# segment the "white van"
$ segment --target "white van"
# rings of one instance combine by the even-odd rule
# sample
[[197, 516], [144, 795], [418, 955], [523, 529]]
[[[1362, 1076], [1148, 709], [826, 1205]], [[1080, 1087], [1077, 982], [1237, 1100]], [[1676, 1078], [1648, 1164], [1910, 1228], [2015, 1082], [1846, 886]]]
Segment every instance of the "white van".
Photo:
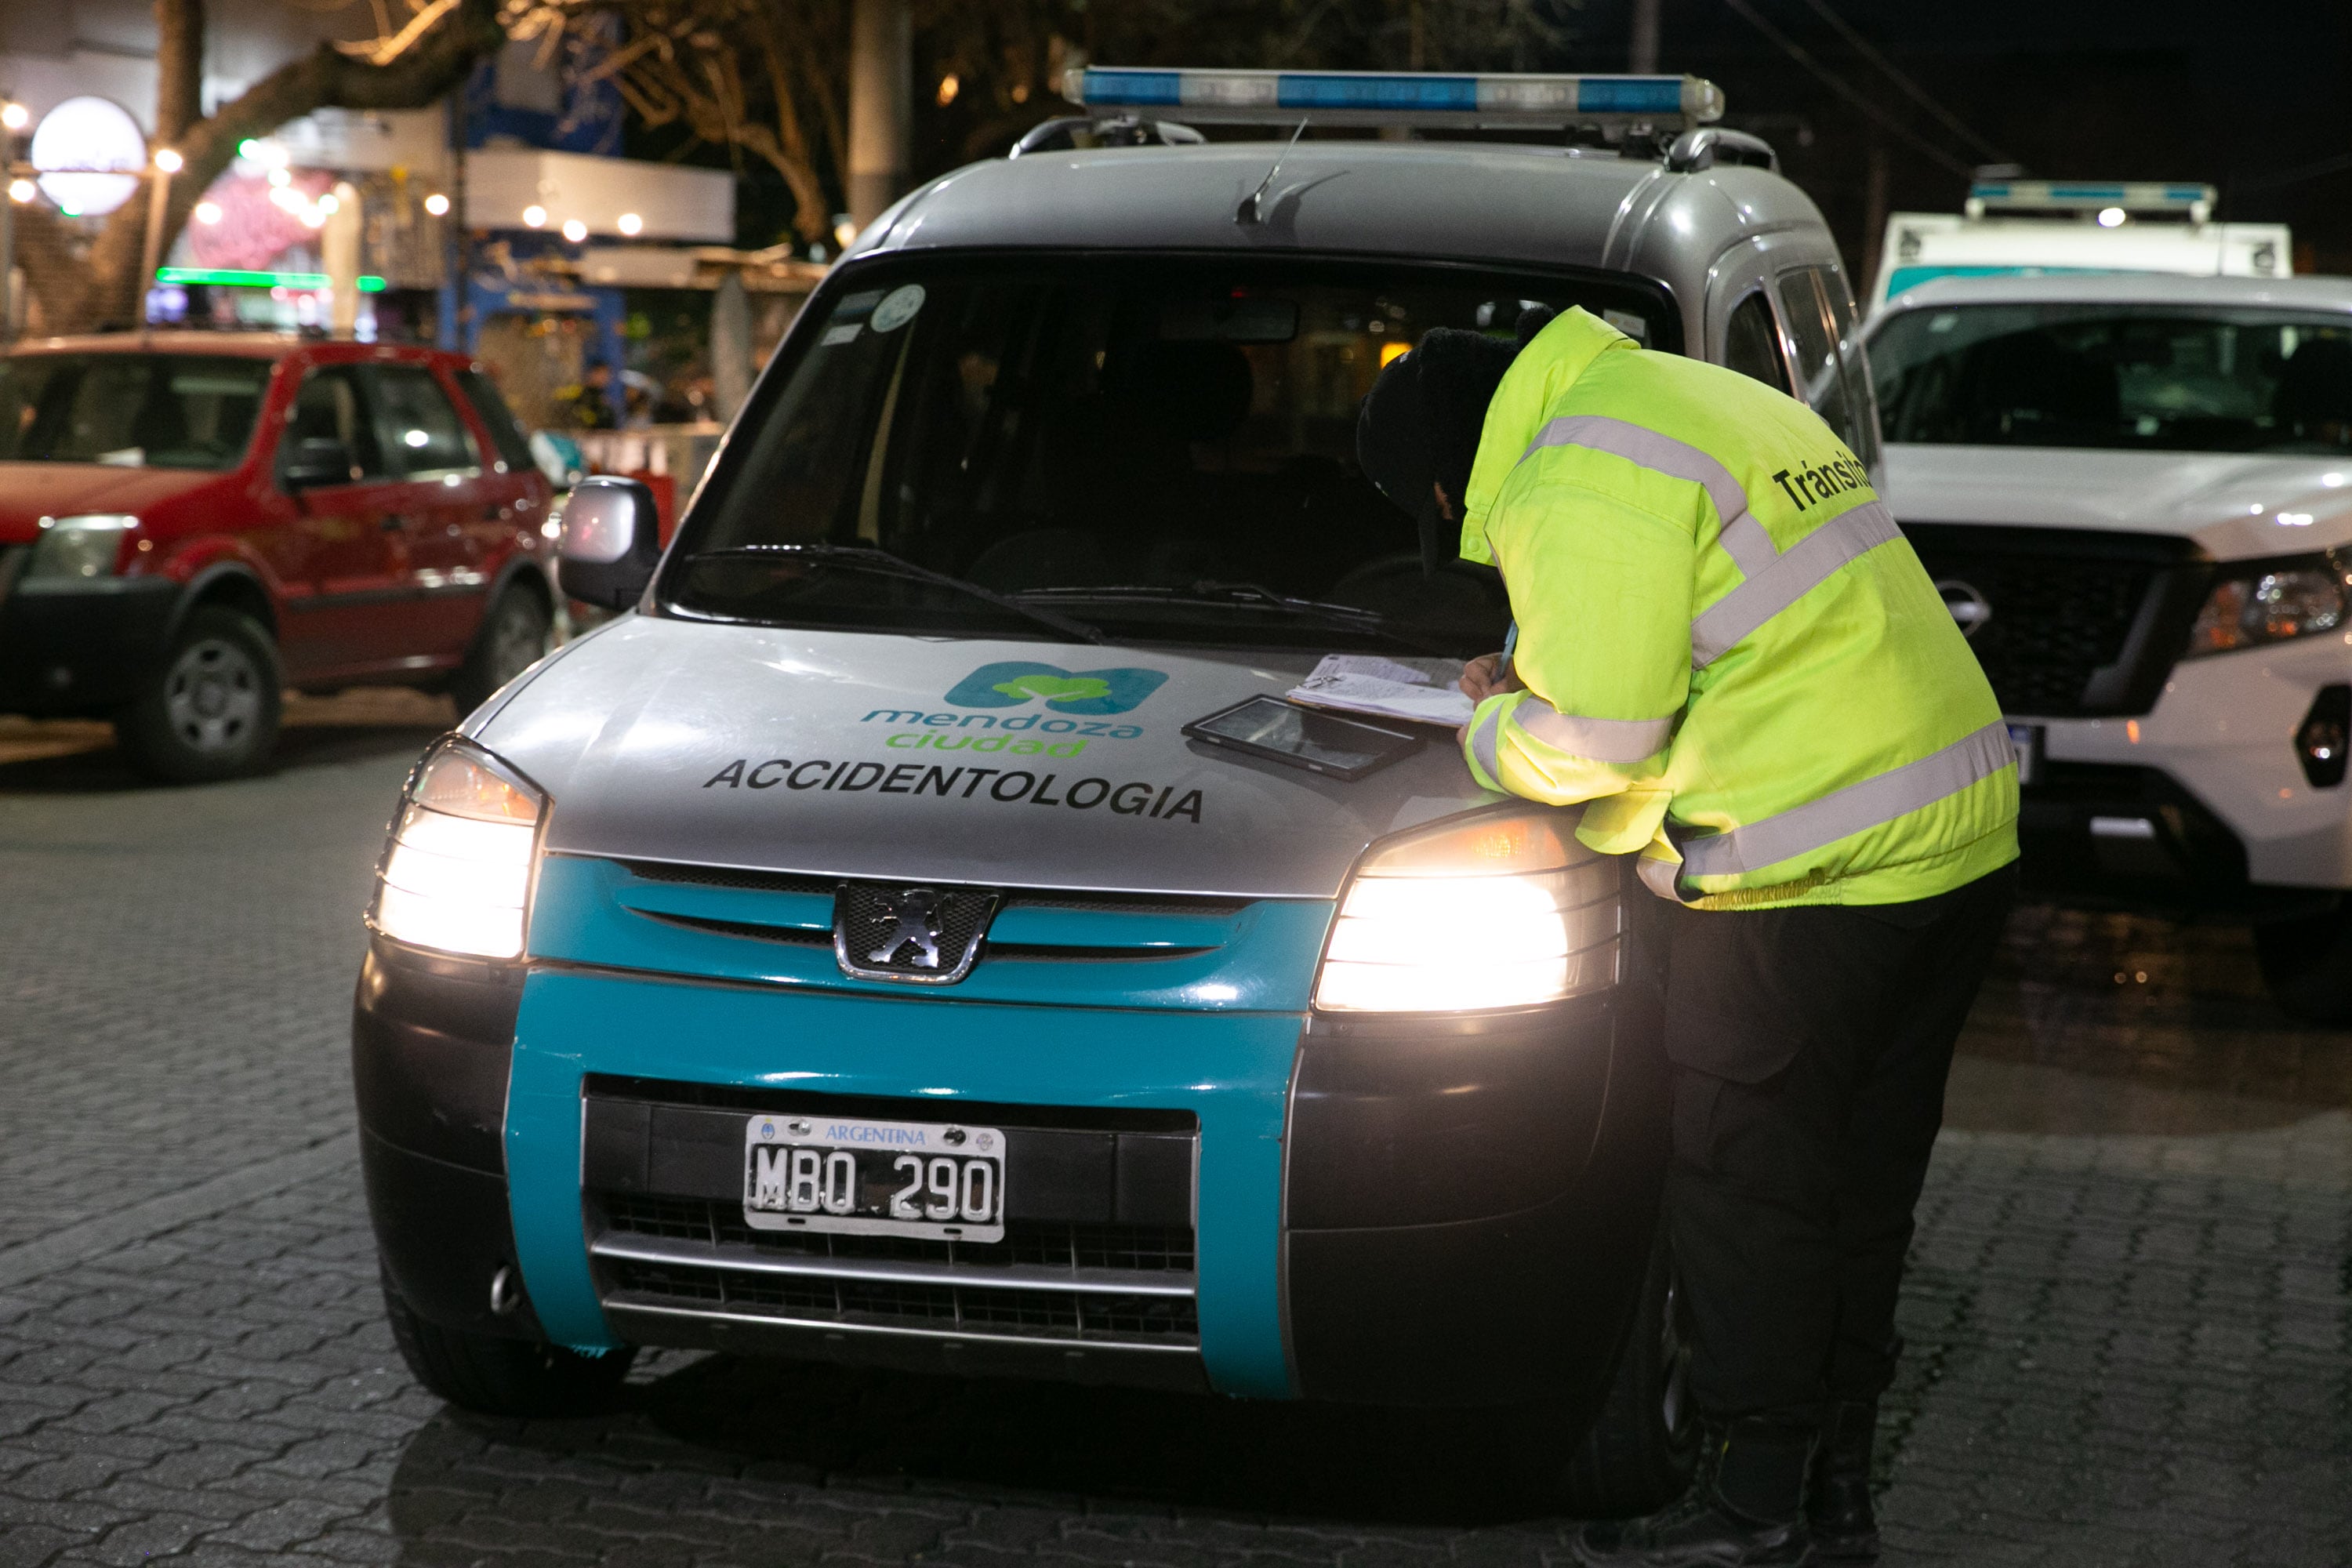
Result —
[[[1720, 95], [1696, 79], [1087, 69], [1065, 89], [1090, 111], [927, 184], [876, 222], [817, 289], [740, 415], [664, 555], [643, 484], [593, 477], [565, 502], [562, 588], [621, 615], [538, 664], [419, 764], [383, 860], [352, 1030], [363, 1159], [394, 1335], [421, 1383], [463, 1407], [513, 1415], [571, 1410], [611, 1392], [640, 1345], [1360, 1404], [1543, 1410], [1584, 1440], [1557, 1466], [1564, 1505], [1583, 1517], [1643, 1511], [1682, 1492], [1697, 1450], [1669, 1252], [1656, 1242], [1668, 1108], [1650, 900], [1572, 837], [1574, 814], [1482, 791], [1446, 732], [1372, 740], [1279, 700], [1330, 653], [1460, 658], [1500, 645], [1509, 616], [1498, 576], [1468, 564], [1424, 574], [1410, 521], [1363, 478], [1354, 447], [1360, 401], [1396, 347], [1437, 326], [1510, 334], [1529, 304], [1590, 309], [1649, 345], [1811, 391], [1860, 456], [1874, 427], [1847, 288], [1822, 215], [1757, 140], [1711, 126]], [[1295, 138], [1301, 121], [1517, 128], [1519, 143]], [[1273, 124], [1266, 140], [1211, 142], [1163, 114]], [[1619, 130], [1616, 146], [1562, 145], [1586, 121]]]
[[2292, 271], [2291, 233], [2284, 224], [2214, 223], [2215, 188], [2197, 184], [2021, 181], [1979, 181], [1960, 214], [1896, 213], [1889, 219], [1868, 301], [1873, 309], [1920, 285], [1941, 278], [2089, 272], [2137, 272], [2265, 279], [2284, 277]]
[[2250, 919], [2270, 989], [2288, 1012], [2319, 1022], [2352, 1021], [2352, 787], [2346, 779], [2352, 690], [2352, 279], [2108, 276], [1945, 278], [1901, 293], [1869, 321], [1867, 345], [1885, 440], [1885, 496], [1985, 668], [2019, 745], [2026, 886], [2072, 900]]

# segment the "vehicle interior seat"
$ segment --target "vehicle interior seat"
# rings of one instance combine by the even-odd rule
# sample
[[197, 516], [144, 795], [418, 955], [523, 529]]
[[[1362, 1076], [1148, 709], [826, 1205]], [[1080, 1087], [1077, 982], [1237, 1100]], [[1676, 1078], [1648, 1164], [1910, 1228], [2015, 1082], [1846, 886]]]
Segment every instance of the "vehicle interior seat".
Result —
[[1229, 342], [1142, 340], [1117, 345], [1109, 353], [1097, 394], [1052, 411], [1031, 459], [1031, 492], [1041, 492], [1053, 524], [1013, 533], [983, 548], [964, 572], [972, 581], [998, 590], [1121, 584], [1179, 586], [1202, 579], [1243, 576], [1234, 554], [1237, 538], [1224, 525], [1231, 510], [1226, 474], [1203, 470], [1194, 460], [1195, 445], [1227, 442], [1247, 416], [1255, 388], [1247, 357]]
[[1963, 400], [1975, 412], [1968, 439], [1987, 444], [2029, 443], [2067, 445], [2070, 437], [2087, 437], [2111, 431], [2119, 416], [2119, 385], [2116, 369], [2062, 343], [2045, 331], [2028, 331], [1987, 340], [1971, 353], [1969, 373], [1976, 384], [1973, 395]]
[[2352, 444], [2352, 342], [2334, 337], [2317, 337], [2302, 343], [2282, 366], [2273, 398], [2273, 424], [2278, 435], [2337, 449]]

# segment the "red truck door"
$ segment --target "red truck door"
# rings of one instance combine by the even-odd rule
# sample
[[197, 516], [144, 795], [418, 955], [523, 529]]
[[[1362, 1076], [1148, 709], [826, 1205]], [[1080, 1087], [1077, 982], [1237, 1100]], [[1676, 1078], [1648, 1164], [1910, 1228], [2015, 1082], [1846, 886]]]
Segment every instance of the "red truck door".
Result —
[[379, 363], [370, 367], [380, 440], [402, 482], [399, 487], [411, 598], [404, 653], [438, 661], [463, 654], [483, 614], [488, 578], [477, 526], [486, 508], [495, 516], [499, 504], [474, 436], [429, 368], [414, 363]]
[[295, 502], [297, 548], [286, 558], [287, 614], [281, 632], [289, 668], [307, 674], [362, 673], [399, 658], [408, 572], [400, 482], [386, 464], [362, 379], [352, 365], [312, 366], [304, 375], [276, 453], [276, 480]]

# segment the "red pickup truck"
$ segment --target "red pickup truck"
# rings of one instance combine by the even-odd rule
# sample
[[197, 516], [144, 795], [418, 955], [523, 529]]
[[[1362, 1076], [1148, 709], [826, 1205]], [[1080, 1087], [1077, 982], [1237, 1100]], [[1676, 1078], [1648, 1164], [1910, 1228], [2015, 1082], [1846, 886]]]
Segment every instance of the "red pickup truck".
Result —
[[551, 491], [492, 382], [465, 357], [430, 350], [231, 334], [163, 332], [42, 342], [0, 357], [0, 712], [110, 717], [127, 757], [150, 776], [182, 782], [230, 777], [264, 764], [275, 741], [282, 690], [395, 683], [448, 690], [466, 712], [545, 651], [554, 604], [546, 527]]

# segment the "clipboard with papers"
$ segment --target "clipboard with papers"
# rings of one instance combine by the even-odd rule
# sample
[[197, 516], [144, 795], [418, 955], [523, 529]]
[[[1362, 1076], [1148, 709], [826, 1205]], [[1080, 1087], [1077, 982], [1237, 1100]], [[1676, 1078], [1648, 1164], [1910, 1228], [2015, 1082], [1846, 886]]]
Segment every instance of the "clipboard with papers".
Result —
[[1309, 706], [1386, 720], [1457, 728], [1471, 719], [1475, 706], [1457, 687], [1463, 662], [1443, 658], [1397, 659], [1376, 655], [1335, 654], [1325, 657], [1307, 677], [1286, 694], [1290, 700]]

